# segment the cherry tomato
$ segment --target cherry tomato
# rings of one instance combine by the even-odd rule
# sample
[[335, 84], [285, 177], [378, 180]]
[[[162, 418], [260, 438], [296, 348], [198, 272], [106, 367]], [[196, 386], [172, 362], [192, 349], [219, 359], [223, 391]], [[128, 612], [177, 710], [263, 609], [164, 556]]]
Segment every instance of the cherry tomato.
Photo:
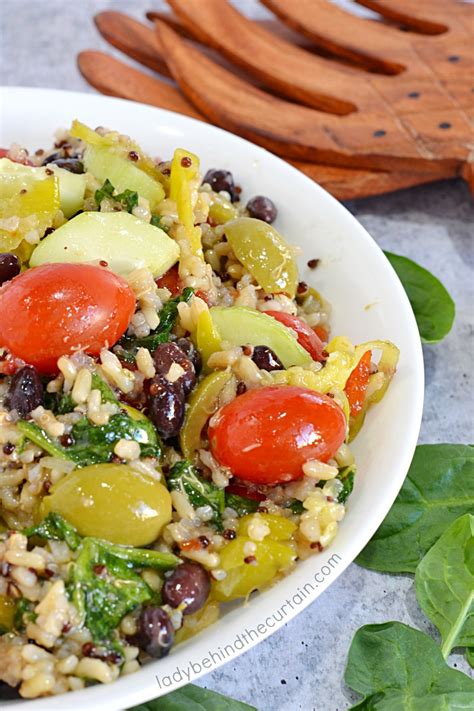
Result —
[[0, 345], [5, 347], [15, 356], [36, 367], [41, 373], [50, 374], [57, 372], [57, 358], [77, 350], [83, 350], [92, 355], [97, 355], [104, 346], [114, 344], [126, 330], [135, 308], [135, 297], [127, 283], [114, 273], [93, 265], [55, 263], [41, 266], [26, 271], [4, 284], [0, 289]]
[[313, 360], [320, 361], [324, 360], [323, 352], [324, 346], [320, 338], [311, 327], [299, 318], [288, 313], [270, 310], [263, 312], [274, 318], [284, 325], [292, 329], [297, 335], [298, 342], [311, 356]]
[[166, 288], [170, 291], [172, 296], [175, 296], [181, 293], [181, 288], [178, 270], [178, 266], [175, 265], [164, 274], [156, 280], [156, 283], [159, 288]]
[[366, 391], [370, 375], [371, 358], [372, 354], [369, 349], [362, 357], [356, 367], [352, 372], [347, 381], [345, 390], [349, 403], [351, 417], [355, 417], [362, 409], [364, 403]]
[[311, 458], [325, 462], [333, 456], [344, 441], [346, 429], [345, 417], [338, 405], [329, 397], [305, 388], [284, 386], [271, 386], [249, 391], [235, 399], [221, 409], [215, 424], [209, 427], [209, 440], [212, 453], [220, 464], [230, 468], [235, 477], [258, 484], [275, 484], [298, 479], [303, 476], [302, 465]]

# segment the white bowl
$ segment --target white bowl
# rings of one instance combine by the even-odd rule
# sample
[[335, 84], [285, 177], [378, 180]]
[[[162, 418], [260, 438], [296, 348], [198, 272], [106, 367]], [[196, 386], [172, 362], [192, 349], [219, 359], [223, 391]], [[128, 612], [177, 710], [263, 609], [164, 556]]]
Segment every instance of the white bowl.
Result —
[[[32, 149], [49, 146], [55, 129], [69, 126], [74, 117], [92, 126], [103, 125], [133, 136], [152, 156], [170, 157], [175, 146], [186, 147], [200, 156], [202, 168], [229, 168], [243, 189], [243, 200], [258, 193], [271, 197], [280, 211], [276, 225], [289, 242], [303, 249], [300, 260], [301, 278], [321, 291], [333, 306], [332, 334], [345, 334], [354, 342], [385, 338], [397, 344], [401, 352], [399, 369], [383, 401], [371, 410], [362, 431], [353, 444], [358, 470], [355, 487], [337, 538], [330, 548], [297, 565], [291, 574], [268, 591], [252, 597], [249, 604], [235, 607], [197, 637], [175, 647], [167, 658], [149, 664], [109, 685], [98, 685], [71, 694], [27, 702], [2, 702], [4, 710], [25, 703], [34, 711], [123, 709], [164, 694], [223, 664], [268, 636], [317, 598], [337, 578], [364, 547], [389, 510], [405, 478], [416, 445], [422, 414], [424, 376], [421, 344], [414, 316], [401, 284], [385, 256], [367, 232], [345, 208], [311, 180], [269, 152], [227, 132], [186, 117], [152, 107], [96, 95], [36, 89], [8, 88], [1, 90], [2, 110], [0, 145], [6, 146], [15, 141]], [[314, 257], [322, 260], [316, 271], [309, 270], [305, 264]]]

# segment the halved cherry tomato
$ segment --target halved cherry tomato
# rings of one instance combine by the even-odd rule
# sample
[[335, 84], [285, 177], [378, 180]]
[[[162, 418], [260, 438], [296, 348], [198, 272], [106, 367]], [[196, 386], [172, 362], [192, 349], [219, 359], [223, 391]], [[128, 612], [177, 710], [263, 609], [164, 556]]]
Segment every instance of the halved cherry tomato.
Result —
[[175, 296], [181, 293], [181, 288], [178, 270], [178, 265], [175, 265], [164, 274], [156, 280], [156, 283], [159, 288], [166, 288], [170, 291], [172, 296]]
[[258, 484], [275, 484], [298, 479], [303, 476], [302, 465], [311, 458], [326, 461], [334, 455], [344, 441], [346, 430], [346, 421], [341, 408], [329, 397], [305, 388], [284, 386], [271, 386], [252, 390], [236, 398], [221, 409], [215, 423], [209, 427], [209, 440], [212, 453], [220, 464], [230, 468], [235, 477]]
[[351, 417], [355, 417], [362, 409], [364, 403], [366, 391], [370, 375], [370, 369], [372, 352], [369, 349], [362, 357], [356, 367], [352, 372], [348, 379], [345, 387], [345, 391], [349, 402]]
[[24, 272], [0, 287], [0, 345], [5, 347], [15, 356], [36, 367], [41, 373], [50, 374], [57, 372], [57, 359], [62, 355], [81, 350], [96, 356], [105, 345], [112, 346], [126, 330], [135, 308], [135, 296], [125, 280], [110, 271], [92, 265], [55, 263], [41, 266]]
[[319, 337], [311, 327], [299, 318], [288, 313], [270, 310], [263, 312], [267, 315], [271, 316], [284, 325], [292, 329], [297, 335], [298, 342], [311, 356], [315, 361], [324, 361], [323, 353], [324, 349], [324, 345]]

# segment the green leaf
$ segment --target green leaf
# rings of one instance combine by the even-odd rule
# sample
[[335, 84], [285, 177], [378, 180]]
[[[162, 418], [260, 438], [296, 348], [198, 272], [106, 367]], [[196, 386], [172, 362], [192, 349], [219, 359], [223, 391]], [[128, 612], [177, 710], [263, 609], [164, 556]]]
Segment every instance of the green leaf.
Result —
[[112, 198], [115, 189], [111, 182], [107, 178], [101, 188], [95, 191], [95, 201], [99, 207], [104, 198]]
[[182, 302], [188, 302], [195, 291], [188, 287], [183, 290], [182, 294], [170, 300], [164, 305], [159, 314], [160, 322], [156, 330], [151, 332], [148, 336], [139, 339], [127, 336], [123, 336], [114, 348], [114, 351], [118, 357], [128, 362], [134, 362], [136, 353], [141, 346], [152, 352], [161, 344], [169, 341], [171, 332], [176, 323], [178, 316], [178, 304]]
[[211, 482], [206, 480], [201, 477], [197, 469], [188, 460], [183, 460], [174, 464], [169, 473], [167, 480], [169, 490], [177, 490], [187, 496], [190, 502], [195, 508], [209, 505], [213, 511], [213, 516], [212, 520], [218, 529], [222, 531], [222, 516], [225, 506], [225, 494], [224, 489], [219, 488]]
[[352, 465], [341, 468], [337, 477], [342, 483], [343, 487], [339, 493], [337, 498], [337, 502], [345, 504], [353, 490], [356, 470], [355, 465]]
[[127, 412], [123, 411], [110, 417], [107, 424], [98, 426], [92, 425], [86, 416], [82, 417], [72, 428], [70, 434], [74, 443], [68, 447], [63, 447], [57, 439], [53, 438], [33, 422], [20, 420], [17, 425], [20, 431], [29, 439], [42, 448], [52, 456], [70, 460], [80, 467], [112, 461], [114, 446], [120, 438], [138, 442], [140, 446], [141, 456], [159, 458], [161, 451], [161, 446], [154, 428], [150, 421], [146, 418], [133, 419]]
[[40, 524], [30, 527], [23, 531], [23, 534], [28, 537], [36, 536], [40, 538], [65, 541], [71, 550], [76, 550], [80, 545], [82, 538], [74, 527], [70, 524], [59, 514], [55, 512], [50, 512]]
[[474, 510], [474, 449], [473, 445], [440, 444], [436, 445], [419, 445], [416, 449], [407, 477], [395, 502], [384, 521], [366, 547], [355, 561], [365, 567], [383, 572], [409, 572], [414, 573], [419, 562], [448, 526], [459, 516]]
[[238, 495], [239, 494], [225, 494], [225, 506], [233, 509], [237, 514], [240, 517], [248, 514], [257, 511], [259, 505], [259, 501]]
[[426, 343], [435, 343], [440, 341], [450, 332], [455, 316], [455, 303], [442, 283], [430, 272], [408, 258], [388, 252], [384, 253], [395, 270], [408, 296], [415, 316], [422, 341]]
[[357, 631], [350, 647], [345, 675], [345, 684], [365, 698], [351, 708], [366, 711], [449, 711], [474, 708], [474, 682], [462, 673], [447, 666], [436, 643], [423, 633], [399, 622], [389, 622], [384, 624], [366, 625]]
[[466, 659], [469, 664], [473, 669], [474, 667], [474, 647], [472, 648], [467, 648], [466, 651]]
[[446, 659], [454, 646], [474, 647], [474, 515], [467, 514], [454, 521], [427, 553], [416, 569], [415, 582], [417, 600], [424, 613], [437, 626], [442, 638], [441, 652]]
[[169, 226], [162, 223], [162, 217], [158, 215], [152, 215], [150, 222], [153, 226], [160, 228], [162, 230], [167, 233], [169, 232]]
[[95, 192], [95, 201], [99, 207], [101, 203], [105, 198], [110, 198], [121, 203], [122, 206], [126, 211], [131, 213], [138, 204], [139, 197], [137, 192], [132, 190], [126, 189], [121, 194], [114, 195], [115, 189], [109, 179], [106, 179], [102, 187]]
[[182, 688], [151, 701], [128, 710], [129, 711], [258, 711], [255, 707], [193, 684], [188, 684]]

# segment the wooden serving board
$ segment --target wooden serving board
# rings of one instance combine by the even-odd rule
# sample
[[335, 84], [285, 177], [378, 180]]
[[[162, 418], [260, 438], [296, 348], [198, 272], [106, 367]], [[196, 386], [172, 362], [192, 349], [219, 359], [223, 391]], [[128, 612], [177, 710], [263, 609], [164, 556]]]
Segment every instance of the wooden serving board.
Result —
[[[224, 0], [167, 0], [177, 16], [148, 13], [155, 21], [156, 31], [120, 13], [106, 12], [95, 17], [99, 30], [110, 43], [162, 75], [173, 77], [181, 90], [98, 52], [80, 53], [79, 67], [90, 83], [103, 92], [161, 106], [210, 121], [245, 136], [284, 157], [342, 199], [380, 193], [459, 174], [472, 183], [472, 133], [470, 118], [473, 97], [472, 76], [472, 10], [452, 0], [359, 0], [379, 12], [383, 23], [360, 19], [323, 0], [261, 0], [289, 26], [306, 35], [302, 39], [281, 25], [251, 22]], [[308, 50], [309, 41], [318, 46], [325, 57]], [[393, 22], [416, 31], [403, 33]], [[338, 56], [336, 62], [326, 55]], [[192, 37], [199, 45], [184, 38]]]

